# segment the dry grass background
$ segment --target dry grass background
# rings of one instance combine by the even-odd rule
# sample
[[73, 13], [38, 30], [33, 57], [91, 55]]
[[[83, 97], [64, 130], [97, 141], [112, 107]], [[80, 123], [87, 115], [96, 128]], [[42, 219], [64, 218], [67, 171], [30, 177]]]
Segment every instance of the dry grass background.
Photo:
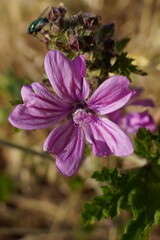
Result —
[[[79, 172], [79, 176], [84, 179], [84, 183], [77, 186], [73, 185], [75, 178], [68, 179], [57, 173], [53, 162], [33, 154], [28, 154], [24, 151], [11, 147], [4, 146], [1, 141], [0, 150], [0, 173], [7, 173], [11, 178], [15, 186], [13, 193], [6, 203], [0, 202], [0, 240], [11, 240], [15, 239], [32, 240], [75, 240], [115, 240], [119, 239], [118, 229], [114, 226], [117, 225], [121, 228], [122, 221], [124, 226], [127, 218], [125, 212], [117, 222], [103, 221], [98, 224], [96, 229], [87, 233], [80, 229], [78, 220], [81, 207], [84, 201], [91, 198], [99, 190], [94, 181], [89, 178], [92, 172], [103, 165], [112, 164], [109, 160], [103, 159], [97, 159], [92, 156], [87, 157]], [[10, 112], [12, 107], [9, 102], [12, 98], [6, 89], [11, 82], [3, 82], [5, 72], [11, 68], [18, 77], [31, 79], [34, 81], [41, 81], [44, 73], [43, 61], [46, 50], [45, 46], [35, 38], [27, 34], [27, 30], [30, 23], [49, 5], [58, 6], [59, 1], [39, 0], [0, 0], [0, 51], [1, 55], [0, 66], [1, 81], [0, 84], [0, 107], [5, 110], [0, 112], [0, 138], [21, 146], [28, 147], [41, 152], [44, 140], [49, 131], [43, 130], [31, 132], [23, 131], [18, 133], [14, 133], [13, 129], [7, 121], [7, 115], [2, 116], [4, 112]], [[158, 124], [160, 120], [160, 39], [160, 0], [154, 0], [81, 0], [75, 2], [70, 0], [63, 1], [70, 13], [81, 11], [93, 11], [101, 16], [103, 22], [107, 22], [114, 21], [116, 25], [116, 38], [128, 37], [132, 38], [126, 49], [129, 53], [131, 57], [135, 58], [139, 67], [148, 72], [148, 76], [142, 77], [133, 75], [133, 83], [137, 86], [141, 86], [145, 88], [144, 96], [150, 97], [155, 101], [156, 107], [152, 111], [154, 119]], [[160, 234], [157, 228], [149, 239], [155, 240], [160, 238]]]

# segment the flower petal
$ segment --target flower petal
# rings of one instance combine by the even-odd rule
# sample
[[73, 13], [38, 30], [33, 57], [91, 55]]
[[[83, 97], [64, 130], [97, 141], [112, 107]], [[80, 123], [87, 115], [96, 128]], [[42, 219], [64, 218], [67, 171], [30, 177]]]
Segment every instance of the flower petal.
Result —
[[113, 122], [119, 126], [120, 126], [122, 121], [123, 115], [121, 109], [120, 109], [118, 110], [117, 110], [111, 113], [107, 114], [107, 117]]
[[71, 110], [71, 106], [67, 103], [64, 102], [59, 98], [55, 96], [48, 91], [46, 87], [39, 83], [34, 83], [29, 86], [23, 86], [21, 92], [22, 98], [25, 104], [21, 104], [15, 107], [15, 108], [12, 112], [9, 117], [9, 122], [14, 126], [18, 128], [28, 130], [32, 130], [44, 128], [52, 126], [65, 118]]
[[127, 132], [132, 133], [136, 133], [140, 127], [144, 127], [150, 130], [150, 131], [154, 131], [156, 128], [156, 126], [152, 117], [147, 111], [146, 111], [139, 113], [135, 112], [129, 113], [124, 116], [122, 120], [122, 125], [124, 129], [126, 129]]
[[133, 145], [129, 137], [115, 124], [109, 120], [105, 118], [103, 118], [92, 116], [92, 121], [84, 127], [84, 129], [87, 141], [91, 144], [92, 144], [93, 151], [96, 156], [109, 156], [110, 154], [114, 154], [117, 156], [126, 156], [132, 154], [133, 150]]
[[88, 104], [89, 108], [99, 114], [106, 114], [115, 111], [119, 109], [126, 104], [131, 97], [134, 93], [134, 91], [129, 91], [128, 89], [129, 85], [129, 81], [126, 77], [118, 75], [113, 77], [112, 77], [102, 83], [98, 88], [93, 94], [88, 102]]
[[65, 57], [60, 51], [56, 50], [48, 51], [45, 58], [45, 63], [44, 61], [46, 73], [49, 79], [52, 86], [59, 97], [66, 101], [71, 102], [79, 101], [83, 100], [87, 98], [89, 94], [89, 85], [85, 78], [86, 70], [85, 60], [84, 55], [81, 55], [72, 60], [72, 61]]
[[44, 144], [44, 151], [48, 151], [56, 155], [56, 164], [59, 171], [65, 175], [70, 176], [74, 174], [78, 169], [81, 163], [84, 150], [84, 145], [85, 141], [84, 138], [84, 134], [82, 130], [79, 126], [75, 126], [72, 120], [70, 120], [55, 128], [49, 135]]

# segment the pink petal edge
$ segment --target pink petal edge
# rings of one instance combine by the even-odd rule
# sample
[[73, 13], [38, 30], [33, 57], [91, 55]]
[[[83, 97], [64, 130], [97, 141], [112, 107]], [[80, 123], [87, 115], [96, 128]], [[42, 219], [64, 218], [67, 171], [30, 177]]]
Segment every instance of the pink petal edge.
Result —
[[103, 82], [93, 94], [89, 100], [88, 103], [89, 108], [99, 114], [105, 114], [110, 113], [119, 109], [125, 105], [129, 100], [135, 92], [133, 91], [128, 90], [129, 85], [129, 81], [126, 77], [119, 75], [111, 77], [109, 79]]

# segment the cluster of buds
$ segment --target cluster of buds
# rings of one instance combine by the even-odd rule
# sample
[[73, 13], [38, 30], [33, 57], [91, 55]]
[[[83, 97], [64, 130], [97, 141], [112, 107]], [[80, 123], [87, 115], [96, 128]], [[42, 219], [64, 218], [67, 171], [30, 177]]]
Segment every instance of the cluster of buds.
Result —
[[55, 47], [65, 52], [75, 52], [80, 51], [84, 53], [84, 52], [88, 52], [92, 50], [95, 44], [96, 43], [94, 38], [96, 34], [96, 30], [100, 27], [101, 21], [100, 16], [90, 13], [86, 13], [80, 12], [76, 14], [72, 14], [69, 18], [65, 18], [66, 8], [63, 7], [57, 8], [52, 7], [52, 8], [48, 14], [48, 19], [50, 27], [49, 28], [48, 35], [50, 36], [50, 40], [48, 43], [48, 47], [51, 49]]
[[[110, 73], [115, 74], [119, 74], [124, 75], [129, 78], [131, 73], [137, 73], [135, 74], [145, 75], [146, 73], [141, 70], [136, 66], [132, 64], [133, 59], [129, 58], [126, 52], [123, 52], [123, 49], [129, 40], [128, 38], [117, 41], [116, 42], [114, 38], [115, 24], [111, 22], [112, 23], [102, 24], [100, 16], [93, 13], [85, 12], [80, 12], [67, 16], [67, 11], [65, 6], [62, 5], [58, 7], [50, 7], [45, 10], [38, 19], [31, 23], [28, 30], [30, 34], [37, 37], [39, 39], [44, 43], [45, 43], [48, 49], [53, 50], [57, 49], [64, 53], [69, 59], [71, 59], [80, 54], [84, 54], [88, 57], [86, 57], [88, 69], [91, 74], [92, 71], [92, 77], [97, 79], [99, 86], [104, 80], [104, 79], [110, 75]], [[100, 75], [97, 75], [98, 71]], [[93, 75], [95, 73], [97, 74]]]
[[91, 70], [103, 65], [104, 68], [110, 67], [111, 58], [115, 56], [114, 49], [115, 43], [113, 39], [114, 31], [114, 23], [102, 24], [100, 16], [93, 13], [85, 12], [79, 12], [68, 17], [66, 15], [67, 9], [63, 6], [59, 7], [54, 7], [48, 8], [42, 14], [40, 18], [39, 18], [30, 25], [29, 30], [32, 25], [32, 34], [37, 37], [43, 42], [45, 43], [48, 49], [57, 49], [63, 51], [67, 55], [73, 57], [78, 53], [92, 53], [93, 57], [92, 61], [89, 64]]

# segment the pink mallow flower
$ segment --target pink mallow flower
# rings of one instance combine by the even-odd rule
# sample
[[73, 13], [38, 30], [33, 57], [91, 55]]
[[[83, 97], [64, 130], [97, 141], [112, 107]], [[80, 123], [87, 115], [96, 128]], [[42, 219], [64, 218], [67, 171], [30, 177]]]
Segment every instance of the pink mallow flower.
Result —
[[130, 139], [121, 128], [107, 118], [102, 116], [111, 112], [115, 111], [125, 105], [131, 97], [134, 91], [128, 90], [129, 82], [127, 78], [123, 76], [114, 76], [103, 82], [89, 99], [88, 98], [90, 92], [89, 85], [86, 79], [86, 63], [84, 55], [80, 55], [72, 60], [67, 59], [60, 51], [54, 50], [47, 53], [44, 61], [46, 73], [55, 93], [50, 93], [45, 86], [37, 82], [33, 83], [29, 86], [23, 86], [21, 92], [22, 98], [24, 103], [16, 106], [10, 115], [9, 120], [12, 125], [18, 128], [26, 130], [35, 130], [50, 127], [56, 124], [61, 123], [53, 129], [47, 138], [44, 144], [44, 151], [48, 151], [56, 156], [56, 165], [60, 172], [68, 176], [74, 175], [81, 163], [84, 150], [85, 138], [92, 146], [93, 151], [96, 156], [108, 156], [111, 154], [118, 156], [126, 156], [132, 154], [133, 150], [133, 145]]

